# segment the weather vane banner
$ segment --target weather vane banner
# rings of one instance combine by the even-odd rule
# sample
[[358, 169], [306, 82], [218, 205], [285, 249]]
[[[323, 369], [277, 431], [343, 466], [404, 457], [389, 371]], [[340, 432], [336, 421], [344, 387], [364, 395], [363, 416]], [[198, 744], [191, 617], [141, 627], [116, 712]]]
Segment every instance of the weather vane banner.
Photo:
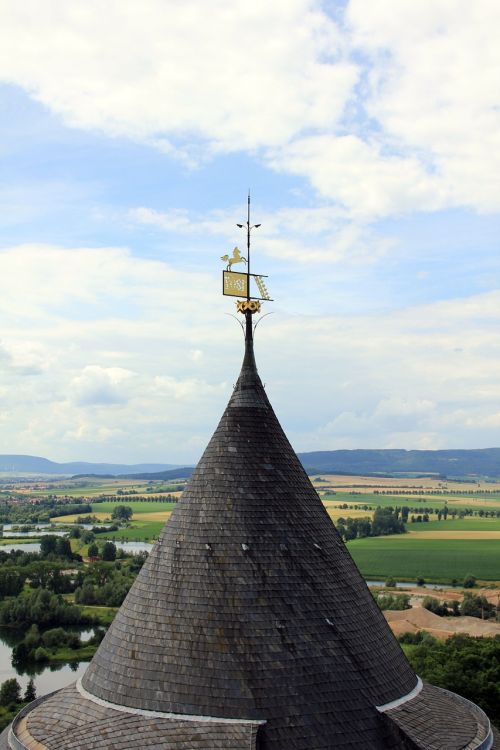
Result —
[[261, 275], [249, 274], [243, 272], [223, 271], [223, 294], [227, 296], [244, 297], [248, 299], [257, 299], [270, 301], [270, 297], [264, 279], [265, 277]]
[[223, 295], [242, 297], [240, 296], [249, 297], [248, 288], [248, 276], [246, 273], [242, 273], [230, 271], [223, 271]]

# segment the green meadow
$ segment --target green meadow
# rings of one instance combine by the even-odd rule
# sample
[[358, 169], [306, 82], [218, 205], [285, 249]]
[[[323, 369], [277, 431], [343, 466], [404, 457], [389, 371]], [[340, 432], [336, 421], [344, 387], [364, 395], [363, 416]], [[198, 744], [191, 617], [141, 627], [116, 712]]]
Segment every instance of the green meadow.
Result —
[[112, 540], [114, 539], [124, 541], [152, 541], [157, 539], [166, 521], [154, 521], [150, 522], [138, 521], [132, 521], [131, 526], [126, 528], [119, 529], [118, 531], [106, 533], [99, 535], [99, 538]]
[[102, 535], [109, 539], [116, 539], [130, 541], [152, 541], [157, 538], [169, 517], [169, 513], [175, 508], [176, 504], [172, 502], [130, 501], [126, 498], [121, 498], [115, 502], [92, 503], [92, 512], [111, 514], [116, 505], [125, 505], [132, 508], [134, 514], [128, 527], [121, 528], [114, 532], [110, 532]]
[[94, 481], [76, 482], [61, 481], [52, 483], [47, 488], [30, 490], [30, 495], [41, 497], [51, 496], [62, 497], [70, 497], [78, 500], [83, 497], [89, 497], [103, 495], [116, 495], [119, 500], [131, 497], [126, 495], [117, 495], [117, 493], [133, 491], [140, 495], [172, 492], [177, 490], [182, 481], [169, 484], [158, 480], [150, 484], [145, 481], [103, 479]]
[[462, 509], [485, 510], [500, 509], [500, 495], [496, 494], [481, 496], [469, 496], [447, 495], [438, 496], [400, 495], [385, 495], [370, 493], [353, 494], [352, 492], [343, 492], [339, 491], [334, 494], [321, 494], [321, 499], [329, 505], [337, 506], [341, 504], [356, 505], [368, 505], [372, 507], [407, 506], [417, 509], [425, 507], [440, 510], [447, 504], [450, 511], [455, 508], [458, 512]]
[[118, 505], [123, 505], [132, 508], [134, 514], [169, 512], [174, 509], [176, 503], [165, 501], [155, 502], [146, 500], [142, 501], [135, 500], [131, 500], [127, 497], [120, 497], [115, 501], [108, 501], [100, 503], [92, 503], [92, 512], [99, 513], [112, 513], [113, 509]]
[[500, 540], [436, 539], [420, 539], [412, 535], [402, 535], [398, 537], [379, 537], [353, 540], [347, 544], [349, 550], [364, 577], [384, 580], [389, 577], [411, 580], [422, 577], [427, 581], [450, 583], [452, 579], [462, 580], [466, 575], [471, 574], [484, 581], [500, 581]]
[[472, 531], [479, 532], [500, 531], [500, 518], [479, 518], [475, 517], [466, 517], [462, 519], [458, 518], [454, 520], [449, 518], [445, 521], [432, 520], [424, 523], [409, 523], [405, 526], [410, 533], [434, 532], [440, 532], [444, 533], [456, 531]]

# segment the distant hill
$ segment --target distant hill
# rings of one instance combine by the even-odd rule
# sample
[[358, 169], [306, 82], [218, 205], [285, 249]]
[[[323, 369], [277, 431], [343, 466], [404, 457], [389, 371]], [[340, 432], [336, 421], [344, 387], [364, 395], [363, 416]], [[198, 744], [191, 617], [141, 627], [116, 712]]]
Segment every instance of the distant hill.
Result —
[[194, 471], [194, 467], [181, 467], [174, 469], [152, 473], [150, 472], [137, 473], [121, 475], [119, 479], [134, 479], [151, 481], [152, 480], [172, 480], [182, 478], [190, 478]]
[[57, 463], [41, 457], [27, 455], [5, 454], [0, 454], [0, 472], [6, 472], [18, 474], [28, 474], [72, 475], [76, 474], [113, 475], [138, 472], [156, 472], [178, 468], [176, 464], [165, 464], [149, 463], [129, 465], [123, 464], [79, 462]]
[[490, 448], [486, 449], [438, 450], [410, 450], [392, 449], [342, 450], [299, 453], [299, 458], [309, 474], [320, 473], [373, 474], [430, 473], [458, 477], [475, 475], [493, 477], [500, 477], [500, 448]]
[[[438, 474], [444, 476], [479, 476], [500, 477], [500, 448], [444, 450], [420, 450], [382, 449], [319, 451], [297, 454], [308, 473], [373, 474], [400, 474], [405, 473]], [[170, 464], [122, 464], [79, 462], [57, 463], [42, 457], [11, 454], [0, 454], [0, 471], [21, 475], [25, 474], [117, 476], [145, 480], [169, 480], [191, 476], [194, 468]]]

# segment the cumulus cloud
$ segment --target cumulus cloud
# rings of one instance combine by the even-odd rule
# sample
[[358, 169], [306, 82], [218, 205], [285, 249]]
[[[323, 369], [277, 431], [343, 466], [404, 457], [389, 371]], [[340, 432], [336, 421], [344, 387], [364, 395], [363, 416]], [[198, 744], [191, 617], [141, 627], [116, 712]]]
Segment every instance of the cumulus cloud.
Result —
[[87, 365], [81, 373], [73, 378], [69, 386], [69, 395], [78, 406], [87, 406], [101, 404], [118, 404], [127, 402], [127, 382], [136, 374], [123, 368], [111, 367], [106, 368], [94, 365]]
[[[126, 248], [66, 248], [42, 245], [12, 247], [0, 253], [0, 295], [3, 325], [0, 364], [0, 412], [2, 424], [0, 451], [46, 454], [55, 459], [154, 460], [181, 463], [196, 460], [215, 427], [237, 377], [243, 349], [241, 331], [223, 316], [232, 307], [219, 295], [219, 276], [173, 270], [168, 264], [134, 257]], [[326, 313], [330, 291], [325, 289], [321, 315], [286, 314], [280, 307], [257, 328], [256, 347], [261, 374], [276, 411], [297, 450], [361, 447], [444, 447], [485, 446], [497, 443], [500, 351], [500, 291], [369, 315]], [[9, 274], [23, 268], [22, 296], [9, 288]], [[11, 365], [17, 363], [39, 363], [34, 373], [21, 373]], [[314, 298], [316, 289], [303, 294]]]
[[7, 3], [3, 10], [3, 37], [0, 52], [0, 76], [22, 86], [71, 125], [152, 142], [168, 152], [173, 150], [172, 142], [205, 139], [214, 151], [253, 148], [287, 140], [304, 127], [328, 127], [339, 117], [347, 95], [357, 79], [356, 65], [342, 58], [343, 40], [336, 25], [312, 0], [278, 0], [272, 4], [259, 0], [249, 4], [241, 0], [218, 0], [208, 6], [201, 0], [187, 0], [181, 4], [149, 0], [139, 3], [109, 3], [103, 15], [101, 2], [90, 0], [78, 8], [60, 2], [52, 3], [50, 13], [33, 0], [22, 4]]
[[[393, 238], [379, 234], [361, 218], [356, 221], [332, 205], [312, 208], [283, 208], [272, 213], [257, 208], [258, 221], [262, 223], [255, 240], [258, 244], [259, 254], [300, 264], [344, 262], [345, 266], [374, 263], [394, 249], [395, 242]], [[204, 215], [179, 209], [160, 211], [146, 207], [140, 207], [129, 210], [128, 217], [131, 221], [157, 228], [166, 232], [202, 238], [211, 235], [223, 237], [225, 242], [234, 244], [234, 217], [239, 215], [240, 209], [214, 211]], [[246, 241], [242, 234], [240, 245]]]
[[[496, 30], [500, 21], [500, 6], [493, 0], [419, 0], [351, 0], [333, 16], [319, 0], [279, 0], [273, 3], [220, 0], [209, 5], [199, 0], [187, 0], [182, 4], [148, 0], [141, 3], [109, 3], [104, 14], [98, 0], [88, 0], [83, 8], [60, 2], [51, 3], [50, 12], [34, 0], [21, 3], [7, 2], [3, 5], [0, 53], [0, 79], [18, 85], [70, 125], [143, 142], [192, 164], [231, 151], [246, 151], [277, 171], [304, 176], [321, 195], [343, 206], [350, 214], [368, 218], [418, 210], [431, 211], [445, 207], [466, 206], [481, 211], [498, 211], [500, 190], [500, 116], [499, 99], [500, 51]], [[183, 231], [183, 215], [168, 217]]]

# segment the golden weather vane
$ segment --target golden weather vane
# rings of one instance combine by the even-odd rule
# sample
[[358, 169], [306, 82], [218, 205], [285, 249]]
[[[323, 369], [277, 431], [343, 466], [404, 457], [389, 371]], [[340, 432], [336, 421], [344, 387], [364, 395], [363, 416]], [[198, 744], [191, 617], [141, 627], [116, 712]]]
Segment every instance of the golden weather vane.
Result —
[[[260, 228], [261, 224], [250, 224], [250, 192], [249, 190], [247, 206], [247, 221], [243, 224], [237, 224], [237, 227], [242, 228], [246, 227], [247, 233], [247, 256], [242, 256], [238, 247], [233, 248], [232, 255], [227, 254], [221, 257], [222, 261], [226, 263], [226, 268], [223, 272], [223, 294], [227, 296], [245, 297], [245, 300], [238, 300], [236, 304], [238, 312], [252, 314], [260, 311], [262, 301], [272, 301], [264, 280], [265, 276], [250, 273], [250, 246], [251, 230]], [[231, 266], [243, 262], [246, 266], [246, 272], [233, 271]], [[255, 285], [257, 294], [252, 295], [252, 281]]]

